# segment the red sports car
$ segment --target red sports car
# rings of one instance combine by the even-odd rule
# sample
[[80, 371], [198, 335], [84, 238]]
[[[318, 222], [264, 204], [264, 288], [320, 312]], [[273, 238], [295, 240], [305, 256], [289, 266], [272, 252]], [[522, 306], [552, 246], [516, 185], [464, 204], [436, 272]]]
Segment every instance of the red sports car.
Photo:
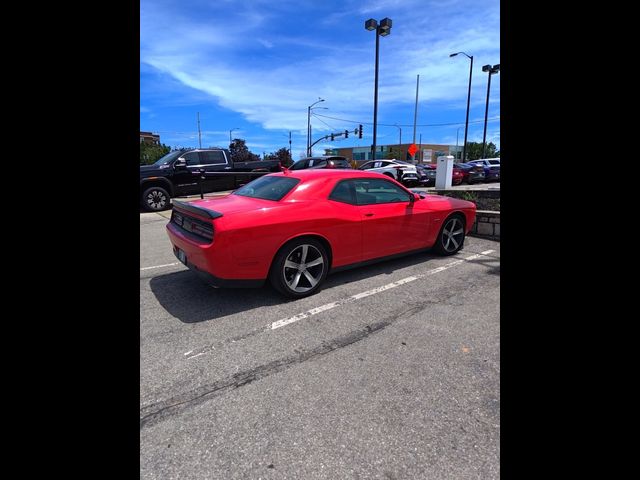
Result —
[[175, 201], [167, 231], [178, 259], [213, 286], [261, 286], [268, 279], [276, 290], [290, 297], [301, 298], [317, 292], [329, 272], [430, 248], [443, 255], [452, 255], [462, 248], [465, 237], [475, 221], [476, 206], [472, 202], [435, 195], [422, 196], [407, 189], [395, 180], [381, 174], [355, 170], [306, 169], [265, 175], [245, 185], [229, 195], [186, 203]]

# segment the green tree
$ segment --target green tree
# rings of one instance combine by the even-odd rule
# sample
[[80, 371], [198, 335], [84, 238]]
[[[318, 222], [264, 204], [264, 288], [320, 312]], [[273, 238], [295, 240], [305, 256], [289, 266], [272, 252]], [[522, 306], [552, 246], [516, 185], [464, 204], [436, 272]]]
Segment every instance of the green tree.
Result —
[[144, 142], [140, 144], [140, 165], [147, 165], [153, 163], [163, 156], [170, 152], [171, 148], [163, 144], [162, 145], [150, 144]]
[[247, 148], [245, 140], [236, 138], [232, 142], [229, 148], [231, 155], [232, 161], [237, 162], [257, 161], [261, 160], [259, 156], [249, 151], [249, 149]]
[[399, 147], [390, 147], [387, 152], [385, 157], [386, 159], [407, 160], [407, 154], [405, 150], [403, 150]]
[[290, 166], [293, 162], [293, 161], [289, 153], [289, 150], [285, 147], [284, 147], [273, 153], [268, 154], [265, 158], [265, 160], [276, 160], [280, 162], [284, 166]]
[[279, 149], [279, 150], [275, 152], [275, 155], [282, 165], [287, 166], [287, 167], [293, 164], [293, 160], [292, 159], [289, 151], [288, 148], [284, 147]]
[[[468, 142], [466, 151], [467, 153], [468, 160], [474, 160], [478, 159], [483, 158], [482, 151], [482, 142]], [[496, 145], [492, 142], [486, 143], [486, 152], [484, 158], [492, 158], [499, 157], [500, 153], [497, 149]]]

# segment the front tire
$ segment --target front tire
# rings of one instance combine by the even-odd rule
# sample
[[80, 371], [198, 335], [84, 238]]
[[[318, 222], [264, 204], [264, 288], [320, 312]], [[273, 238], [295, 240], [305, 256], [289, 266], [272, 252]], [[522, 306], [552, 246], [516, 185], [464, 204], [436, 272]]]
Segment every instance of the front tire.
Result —
[[166, 210], [170, 205], [170, 195], [165, 188], [154, 186], [156, 187], [151, 187], [145, 190], [142, 195], [141, 200], [142, 205], [145, 210], [151, 212], [156, 212]]
[[276, 255], [269, 277], [271, 283], [275, 289], [284, 295], [293, 298], [301, 298], [309, 296], [317, 292], [320, 288], [327, 275], [329, 266], [328, 256], [324, 247], [319, 241], [311, 238], [300, 238], [292, 241], [283, 246]]
[[441, 228], [434, 246], [434, 250], [441, 255], [445, 255], [446, 256], [456, 254], [463, 246], [465, 235], [465, 226], [464, 221], [460, 215], [454, 215], [447, 218]]

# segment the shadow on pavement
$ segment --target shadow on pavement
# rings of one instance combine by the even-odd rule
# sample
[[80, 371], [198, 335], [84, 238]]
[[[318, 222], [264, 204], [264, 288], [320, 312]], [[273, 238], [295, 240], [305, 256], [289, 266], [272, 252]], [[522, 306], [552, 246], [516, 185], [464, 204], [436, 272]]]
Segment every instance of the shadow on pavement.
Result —
[[[204, 284], [192, 271], [182, 271], [154, 277], [150, 280], [150, 287], [157, 300], [168, 313], [185, 323], [194, 323], [207, 321], [266, 306], [297, 302], [281, 295], [272, 288], [267, 281], [264, 287], [251, 289], [233, 288], [224, 288], [216, 289]], [[332, 274], [327, 277], [323, 289], [336, 287], [383, 274], [391, 275], [399, 269], [424, 264], [427, 269], [432, 258], [443, 258], [428, 252], [425, 252]], [[486, 266], [495, 270], [495, 262]], [[499, 275], [499, 263], [496, 271]]]

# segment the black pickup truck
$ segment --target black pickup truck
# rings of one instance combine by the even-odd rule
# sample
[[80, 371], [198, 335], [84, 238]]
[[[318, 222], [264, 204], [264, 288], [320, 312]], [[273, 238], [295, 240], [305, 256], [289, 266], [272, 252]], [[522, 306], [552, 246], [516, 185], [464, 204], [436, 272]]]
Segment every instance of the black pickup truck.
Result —
[[178, 150], [173, 151], [161, 158], [152, 165], [140, 166], [140, 198], [142, 207], [148, 211], [158, 211], [167, 209], [170, 205], [170, 198], [187, 195], [198, 194], [202, 191], [207, 192], [229, 190], [233, 190], [266, 173], [282, 171], [280, 161], [271, 161], [233, 162], [230, 153], [226, 148], [211, 149]]

